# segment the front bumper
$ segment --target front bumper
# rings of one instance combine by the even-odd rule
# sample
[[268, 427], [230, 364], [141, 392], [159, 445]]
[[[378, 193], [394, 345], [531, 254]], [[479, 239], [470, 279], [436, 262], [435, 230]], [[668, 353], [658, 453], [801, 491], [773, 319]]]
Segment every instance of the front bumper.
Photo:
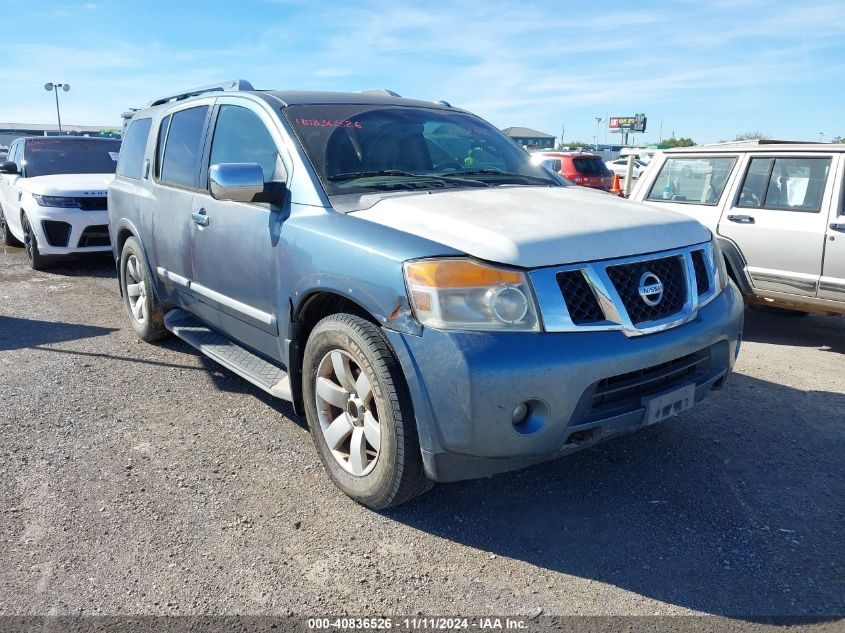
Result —
[[110, 252], [111, 248], [108, 238], [108, 212], [104, 210], [91, 211], [72, 208], [52, 207], [41, 207], [34, 204], [25, 211], [35, 234], [40, 254], [47, 256], [56, 256], [76, 254]]
[[[744, 306], [739, 292], [732, 283], [690, 322], [662, 332], [630, 338], [618, 331], [567, 333], [491, 333], [446, 331], [427, 328], [420, 337], [387, 330], [407, 379], [415, 411], [423, 457], [428, 476], [438, 481], [450, 481], [488, 476], [544, 461], [642, 427], [646, 409], [639, 399], [683, 383], [695, 382], [695, 402], [702, 400], [710, 390], [720, 387], [732, 369], [741, 339]], [[691, 372], [643, 386], [646, 391], [624, 401], [597, 405], [596, 394], [608, 378], [632, 376], [688, 358], [701, 359]], [[511, 419], [515, 406], [528, 401], [539, 414], [539, 422], [517, 430]]]

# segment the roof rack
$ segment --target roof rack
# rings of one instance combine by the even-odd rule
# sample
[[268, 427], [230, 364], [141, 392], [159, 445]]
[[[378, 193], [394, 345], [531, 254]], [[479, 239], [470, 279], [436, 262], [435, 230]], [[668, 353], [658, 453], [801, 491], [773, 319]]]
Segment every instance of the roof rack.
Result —
[[363, 94], [375, 94], [387, 96], [397, 97], [401, 97], [401, 95], [391, 90], [384, 88], [377, 88], [375, 89], [369, 89], [360, 91]]
[[238, 79], [215, 84], [211, 84], [190, 89], [179, 93], [158, 98], [150, 102], [147, 107], [157, 106], [172, 101], [179, 101], [194, 96], [210, 92], [225, 91], [251, 91], [255, 89], [249, 81]]

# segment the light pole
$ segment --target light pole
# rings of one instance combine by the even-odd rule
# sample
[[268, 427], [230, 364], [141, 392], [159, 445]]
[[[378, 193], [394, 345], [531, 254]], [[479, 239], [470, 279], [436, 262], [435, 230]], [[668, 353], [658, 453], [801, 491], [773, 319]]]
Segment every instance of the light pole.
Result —
[[49, 82], [44, 85], [45, 90], [55, 92], [55, 96], [58, 122], [59, 134], [62, 135], [61, 119], [59, 105], [58, 93], [60, 88], [65, 92], [69, 92], [70, 88], [69, 84], [65, 83], [55, 83]]
[[824, 134], [824, 132], [819, 132], [819, 141], [821, 144]]
[[597, 141], [599, 134], [600, 124], [605, 120], [604, 118], [599, 116], [600, 117], [595, 117], [596, 122], [597, 124], [597, 128], [596, 135], [594, 138], [594, 145], [596, 149], [598, 149], [597, 145]]

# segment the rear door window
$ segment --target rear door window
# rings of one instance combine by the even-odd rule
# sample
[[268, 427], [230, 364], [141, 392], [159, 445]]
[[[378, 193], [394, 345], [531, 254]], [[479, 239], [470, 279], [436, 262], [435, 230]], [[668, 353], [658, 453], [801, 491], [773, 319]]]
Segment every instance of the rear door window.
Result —
[[672, 157], [665, 161], [648, 195], [646, 200], [705, 205], [711, 206], [716, 205], [721, 197], [737, 159], [736, 157], [678, 158]]
[[825, 187], [832, 160], [828, 157], [760, 158], [751, 159], [736, 205], [738, 207], [770, 209], [816, 213], [820, 211]]
[[201, 152], [204, 126], [209, 108], [208, 106], [201, 106], [178, 111], [173, 114], [167, 134], [160, 176], [162, 183], [185, 187], [193, 188], [197, 186], [199, 171], [199, 156]]

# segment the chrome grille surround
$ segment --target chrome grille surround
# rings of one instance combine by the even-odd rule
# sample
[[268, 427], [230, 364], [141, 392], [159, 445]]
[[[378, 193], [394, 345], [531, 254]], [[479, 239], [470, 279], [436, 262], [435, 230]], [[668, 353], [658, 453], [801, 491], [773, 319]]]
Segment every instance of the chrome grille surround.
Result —
[[[721, 292], [722, 281], [718, 279], [718, 268], [715, 264], [712, 245], [708, 242], [677, 249], [636, 256], [537, 269], [529, 273], [539, 305], [545, 331], [551, 332], [621, 331], [627, 336], [632, 337], [662, 331], [681, 325], [694, 319], [700, 309], [714, 299]], [[634, 324], [618, 291], [607, 272], [609, 267], [665, 259], [674, 256], [681, 257], [686, 286], [686, 296], [682, 307], [674, 313], [659, 319]], [[566, 304], [558, 280], [558, 273], [580, 270], [595, 295], [604, 317], [603, 321], [579, 324], [573, 321]], [[710, 283], [707, 292], [699, 294], [692, 254], [696, 250], [704, 250], [704, 261]]]

